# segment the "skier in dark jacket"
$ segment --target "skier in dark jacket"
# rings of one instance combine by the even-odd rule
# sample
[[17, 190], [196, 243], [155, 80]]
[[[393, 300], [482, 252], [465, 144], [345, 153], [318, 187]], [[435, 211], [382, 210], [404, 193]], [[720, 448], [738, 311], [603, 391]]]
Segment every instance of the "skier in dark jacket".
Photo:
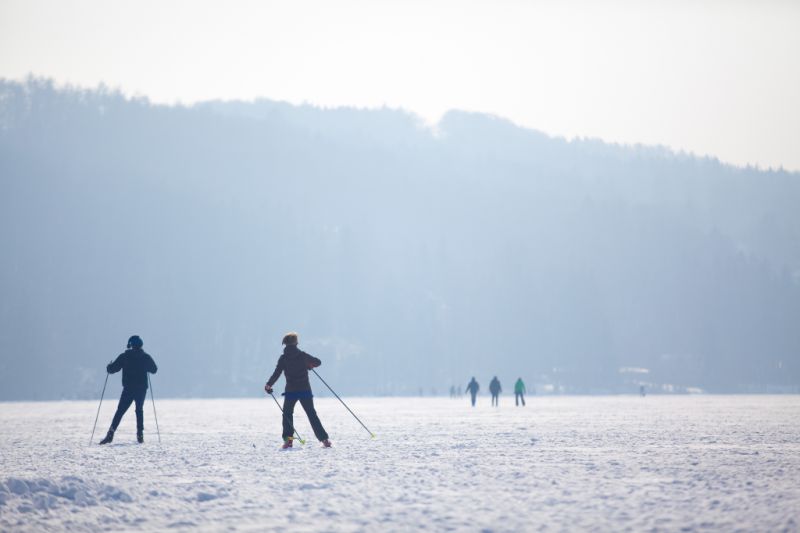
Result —
[[122, 380], [123, 388], [116, 412], [106, 436], [99, 444], [107, 444], [112, 442], [114, 434], [123, 416], [134, 401], [137, 426], [137, 441], [143, 444], [143, 407], [148, 387], [148, 373], [157, 373], [157, 367], [151, 356], [142, 350], [143, 342], [139, 336], [135, 335], [129, 338], [126, 351], [118, 356], [116, 360], [107, 365], [107, 372], [113, 374], [122, 370]]
[[499, 406], [499, 395], [502, 390], [500, 383], [497, 377], [495, 376], [490, 383], [489, 387], [492, 397], [492, 406]]
[[471, 397], [471, 404], [474, 408], [476, 401], [476, 397], [480, 387], [474, 377], [472, 377], [469, 383], [466, 388], [469, 393], [470, 393]]
[[321, 361], [298, 348], [298, 333], [290, 332], [284, 336], [282, 343], [285, 347], [283, 353], [279, 358], [275, 369], [265, 386], [265, 392], [272, 394], [274, 384], [284, 372], [286, 383], [284, 395], [282, 436], [284, 443], [282, 449], [291, 448], [294, 436], [293, 413], [296, 403], [299, 401], [309, 419], [316, 437], [324, 447], [331, 447], [328, 434], [323, 427], [314, 407], [313, 396], [309, 380], [308, 370], [321, 365]]

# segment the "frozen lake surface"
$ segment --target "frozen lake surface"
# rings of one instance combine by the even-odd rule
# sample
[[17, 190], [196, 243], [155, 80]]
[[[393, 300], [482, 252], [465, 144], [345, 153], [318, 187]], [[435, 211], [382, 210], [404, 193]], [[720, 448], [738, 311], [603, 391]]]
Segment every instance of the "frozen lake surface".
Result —
[[[335, 447], [320, 449], [299, 406], [296, 418], [298, 432], [310, 442], [296, 451], [280, 452], [280, 414], [271, 398], [236, 400], [164, 400], [157, 403], [162, 442], [159, 447], [149, 399], [145, 410], [147, 443], [136, 445], [133, 408], [126, 415], [112, 445], [87, 447], [97, 402], [0, 403], [0, 531], [127, 530], [290, 530], [307, 531], [455, 530], [476, 531], [645, 530], [798, 531], [800, 522], [800, 396], [618, 396], [614, 397], [530, 397], [527, 408], [514, 408], [513, 399], [503, 397], [500, 408], [490, 408], [487, 396], [473, 409], [466, 398], [354, 398], [347, 402], [378, 437], [373, 440], [334, 398], [317, 398], [318, 411]], [[102, 438], [111, 420], [117, 397], [104, 402], [94, 442]]]

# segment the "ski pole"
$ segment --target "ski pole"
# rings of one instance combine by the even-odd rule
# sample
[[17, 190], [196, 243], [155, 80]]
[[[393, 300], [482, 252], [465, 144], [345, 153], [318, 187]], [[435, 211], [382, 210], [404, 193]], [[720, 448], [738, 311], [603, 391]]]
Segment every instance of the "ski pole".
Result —
[[159, 444], [161, 444], [160, 433], [160, 432], [157, 419], [157, 414], [154, 400], [154, 396], [153, 389], [150, 378], [150, 376], [148, 373], [148, 384], [150, 388], [152, 405], [153, 405], [154, 415], [154, 417], [157, 429], [158, 439]]
[[98, 408], [96, 418], [90, 439], [89, 445], [91, 445], [93, 440], [93, 436], [95, 432], [97, 422], [99, 418], [99, 414], [103, 399], [109, 375], [108, 370], [107, 372], [103, 388], [101, 394], [100, 402]]
[[355, 414], [331, 387], [327, 383], [317, 372], [313, 367], [312, 370], [315, 374], [326, 386], [334, 395], [345, 407], [350, 413], [361, 425], [371, 436], [371, 438], [375, 438], [375, 434], [371, 432], [359, 418]]
[[[281, 411], [284, 419], [288, 422], [288, 418], [280, 404], [271, 391], [270, 394], [278, 407]], [[297, 436], [298, 439], [301, 444], [305, 444], [306, 441], [300, 437], [299, 433], [295, 429], [292, 423], [290, 421], [289, 425], [292, 430], [293, 434]]]

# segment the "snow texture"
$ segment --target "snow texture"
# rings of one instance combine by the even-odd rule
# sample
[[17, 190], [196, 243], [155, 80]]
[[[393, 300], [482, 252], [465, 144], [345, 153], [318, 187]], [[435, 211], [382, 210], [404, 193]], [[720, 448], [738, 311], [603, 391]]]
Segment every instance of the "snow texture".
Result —
[[373, 440], [334, 398], [317, 399], [318, 411], [335, 445], [330, 450], [319, 447], [300, 408], [296, 428], [309, 443], [289, 452], [280, 452], [280, 414], [271, 399], [233, 400], [165, 400], [157, 404], [163, 444], [158, 444], [149, 397], [146, 412], [146, 444], [136, 445], [133, 409], [126, 415], [112, 445], [96, 446], [111, 420], [116, 398], [104, 402], [93, 446], [86, 446], [98, 404], [89, 402], [0, 403], [0, 531], [236, 530], [371, 531], [426, 529], [436, 531], [699, 530], [798, 531], [800, 514], [800, 396], [621, 396], [613, 397], [531, 397], [526, 408], [516, 408], [507, 396], [493, 409], [485, 396], [474, 410], [465, 398], [355, 398], [348, 403], [378, 436]]

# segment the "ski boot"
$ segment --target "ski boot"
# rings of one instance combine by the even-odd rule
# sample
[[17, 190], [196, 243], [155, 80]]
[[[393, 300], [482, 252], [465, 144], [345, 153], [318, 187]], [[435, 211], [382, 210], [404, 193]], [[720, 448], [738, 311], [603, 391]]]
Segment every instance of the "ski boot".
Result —
[[321, 443], [323, 448], [329, 448], [333, 445], [331, 443], [328, 439], [324, 439]]
[[113, 440], [114, 434], [114, 430], [110, 429], [107, 434], [105, 438], [99, 442], [100, 445], [104, 445], [112, 442]]
[[284, 443], [281, 448], [282, 449], [291, 449], [293, 445], [293, 438], [291, 437], [287, 437], [289, 438], [284, 439]]
[[137, 442], [140, 444], [144, 443], [144, 441], [143, 432], [137, 432]]

